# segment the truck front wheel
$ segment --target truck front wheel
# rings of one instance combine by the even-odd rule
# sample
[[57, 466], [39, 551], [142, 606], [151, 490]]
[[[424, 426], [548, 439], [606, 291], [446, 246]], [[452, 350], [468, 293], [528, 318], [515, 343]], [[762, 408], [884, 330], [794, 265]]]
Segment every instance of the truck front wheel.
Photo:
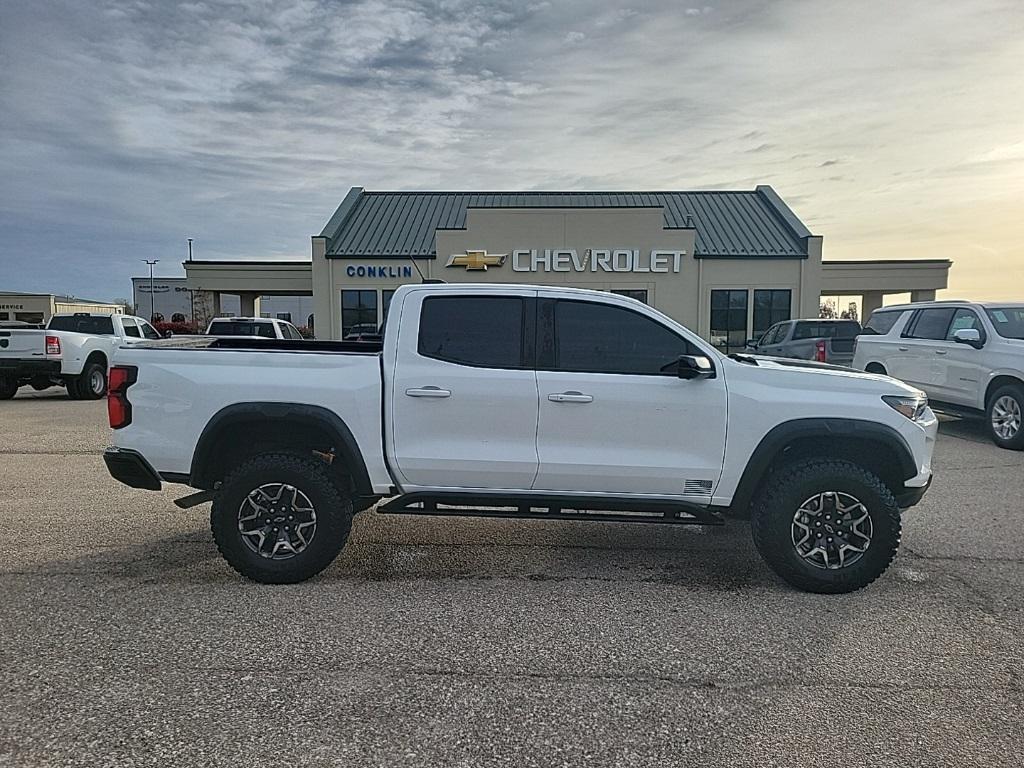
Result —
[[353, 506], [351, 496], [341, 488], [320, 460], [287, 453], [266, 453], [251, 458], [228, 475], [218, 491], [211, 508], [211, 527], [217, 547], [229, 564], [242, 575], [259, 582], [280, 584], [301, 582], [320, 572], [332, 562], [344, 545], [350, 532]]
[[865, 587], [883, 574], [895, 556], [901, 537], [900, 511], [893, 494], [876, 475], [849, 461], [836, 459], [815, 458], [799, 461], [782, 469], [770, 478], [755, 502], [751, 520], [754, 543], [769, 566], [788, 583], [802, 590], [819, 593], [846, 593]]

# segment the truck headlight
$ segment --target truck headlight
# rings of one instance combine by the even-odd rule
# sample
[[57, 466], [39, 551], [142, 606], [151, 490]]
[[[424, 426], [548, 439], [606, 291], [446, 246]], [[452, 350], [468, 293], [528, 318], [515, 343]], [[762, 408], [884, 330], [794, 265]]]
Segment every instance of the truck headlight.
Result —
[[900, 396], [892, 395], [882, 396], [883, 401], [909, 419], [913, 421], [918, 421], [923, 418], [928, 407], [928, 398], [922, 391], [916, 395], [908, 396]]

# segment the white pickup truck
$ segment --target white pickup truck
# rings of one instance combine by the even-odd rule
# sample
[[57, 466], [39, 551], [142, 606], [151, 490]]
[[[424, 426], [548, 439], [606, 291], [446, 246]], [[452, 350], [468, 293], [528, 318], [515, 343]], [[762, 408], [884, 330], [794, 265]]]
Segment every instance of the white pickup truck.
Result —
[[159, 333], [144, 319], [128, 315], [76, 313], [54, 315], [45, 329], [0, 329], [0, 399], [11, 399], [20, 386], [27, 384], [41, 390], [57, 384], [65, 386], [72, 399], [98, 399], [107, 392], [107, 370], [114, 351], [117, 347], [160, 338]]
[[216, 545], [235, 570], [259, 582], [284, 583], [305, 580], [328, 566], [346, 542], [353, 514], [380, 502], [377, 512], [420, 515], [464, 515], [718, 525], [728, 516], [752, 517], [753, 541], [772, 568], [795, 587], [818, 592], [845, 592], [863, 587], [882, 574], [898, 550], [902, 510], [917, 503], [929, 485], [937, 421], [921, 392], [890, 378], [816, 363], [722, 354], [693, 333], [641, 302], [607, 293], [533, 286], [424, 284], [400, 287], [394, 296], [381, 343], [199, 338], [163, 341], [118, 350], [112, 369], [108, 405], [115, 443], [104, 455], [111, 476], [134, 488], [160, 489], [163, 481], [187, 484], [201, 491], [177, 502], [184, 507], [212, 500], [211, 522]]

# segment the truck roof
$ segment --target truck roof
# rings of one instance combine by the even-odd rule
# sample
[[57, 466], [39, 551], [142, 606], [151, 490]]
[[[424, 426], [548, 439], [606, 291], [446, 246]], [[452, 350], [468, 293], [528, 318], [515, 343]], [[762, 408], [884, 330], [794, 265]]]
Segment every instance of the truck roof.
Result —
[[968, 305], [987, 309], [1000, 308], [1024, 308], [1024, 302], [1004, 301], [979, 301], [965, 300], [946, 299], [942, 300], [915, 302], [884, 306], [874, 311], [892, 311], [916, 309], [927, 307], [952, 307]]

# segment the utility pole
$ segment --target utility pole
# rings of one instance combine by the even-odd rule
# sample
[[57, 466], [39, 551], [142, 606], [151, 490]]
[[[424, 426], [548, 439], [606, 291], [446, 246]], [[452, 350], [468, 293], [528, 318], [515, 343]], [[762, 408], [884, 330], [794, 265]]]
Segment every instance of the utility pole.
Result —
[[143, 259], [143, 261], [149, 265], [150, 288], [151, 302], [151, 311], [150, 322], [152, 322], [155, 314], [155, 301], [154, 282], [153, 269], [155, 264], [159, 262], [159, 260], [149, 260]]

